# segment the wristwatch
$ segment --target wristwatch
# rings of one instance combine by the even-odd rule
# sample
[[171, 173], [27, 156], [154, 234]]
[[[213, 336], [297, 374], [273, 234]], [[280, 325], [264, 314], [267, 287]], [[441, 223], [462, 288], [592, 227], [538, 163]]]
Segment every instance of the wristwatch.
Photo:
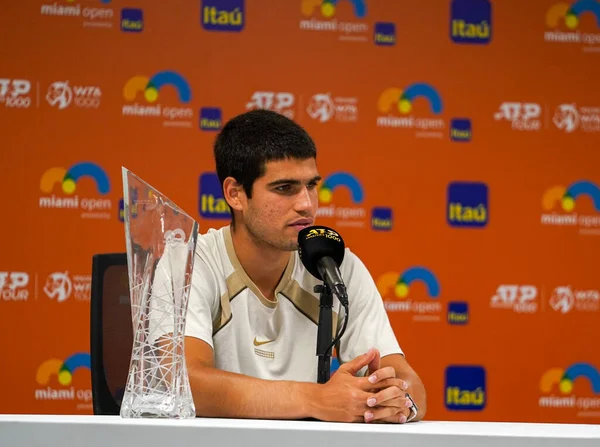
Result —
[[418, 407], [413, 399], [408, 392], [407, 394], [406, 392], [406, 398], [409, 399], [412, 404], [409, 408], [411, 412], [411, 415], [407, 418], [407, 422], [409, 422], [414, 419], [417, 415], [418, 411]]

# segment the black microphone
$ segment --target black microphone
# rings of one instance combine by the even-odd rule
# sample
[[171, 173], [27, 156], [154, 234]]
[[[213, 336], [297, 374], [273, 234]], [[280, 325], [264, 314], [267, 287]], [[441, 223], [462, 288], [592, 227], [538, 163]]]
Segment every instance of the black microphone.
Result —
[[345, 245], [340, 235], [334, 230], [328, 227], [322, 226], [311, 226], [301, 230], [298, 235], [298, 250], [300, 258], [304, 266], [314, 277], [325, 282], [325, 283], [337, 297], [344, 307], [348, 306], [348, 294], [339, 269], [344, 257], [345, 251]]

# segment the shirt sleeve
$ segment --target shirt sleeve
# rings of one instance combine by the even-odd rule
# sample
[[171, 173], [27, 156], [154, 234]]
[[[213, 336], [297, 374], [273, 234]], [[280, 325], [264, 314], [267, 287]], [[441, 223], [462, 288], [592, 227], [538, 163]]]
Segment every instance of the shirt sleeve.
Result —
[[[347, 248], [340, 270], [348, 292], [349, 300], [349, 318], [347, 328], [338, 345], [338, 358], [341, 363], [345, 363], [366, 352], [373, 347], [379, 349], [381, 357], [393, 354], [403, 354], [392, 328], [380, 294], [372, 277], [365, 265], [358, 257]], [[357, 374], [362, 375], [366, 372], [366, 367]], [[343, 315], [340, 315], [340, 324], [343, 324]]]
[[212, 334], [213, 332], [213, 324], [219, 312], [219, 308], [220, 304], [217, 279], [207, 260], [206, 256], [201, 249], [197, 247], [192, 275], [186, 319], [185, 335], [203, 340], [214, 349]]

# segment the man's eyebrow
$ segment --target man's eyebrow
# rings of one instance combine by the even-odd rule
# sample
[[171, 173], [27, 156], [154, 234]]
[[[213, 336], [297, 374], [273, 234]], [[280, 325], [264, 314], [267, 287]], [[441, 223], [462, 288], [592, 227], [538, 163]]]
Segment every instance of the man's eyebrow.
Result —
[[[279, 179], [274, 181], [267, 184], [268, 187], [271, 187], [286, 184], [295, 185], [299, 185], [303, 182], [297, 179]], [[310, 179], [308, 183], [312, 183], [320, 181], [323, 178], [320, 176], [316, 176], [311, 179]]]

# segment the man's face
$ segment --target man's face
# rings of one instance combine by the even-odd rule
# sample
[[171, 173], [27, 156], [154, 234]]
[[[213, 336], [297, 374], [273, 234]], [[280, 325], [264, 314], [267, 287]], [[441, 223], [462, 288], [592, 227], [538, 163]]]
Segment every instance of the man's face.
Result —
[[296, 250], [298, 246], [297, 241], [299, 231], [305, 227], [313, 225], [318, 205], [317, 190], [316, 186], [321, 178], [318, 173], [315, 158], [309, 158], [304, 160], [290, 159], [268, 162], [265, 167], [265, 174], [254, 182], [251, 198], [244, 201], [244, 222], [251, 236], [259, 241], [266, 243], [278, 249], [288, 251]]

